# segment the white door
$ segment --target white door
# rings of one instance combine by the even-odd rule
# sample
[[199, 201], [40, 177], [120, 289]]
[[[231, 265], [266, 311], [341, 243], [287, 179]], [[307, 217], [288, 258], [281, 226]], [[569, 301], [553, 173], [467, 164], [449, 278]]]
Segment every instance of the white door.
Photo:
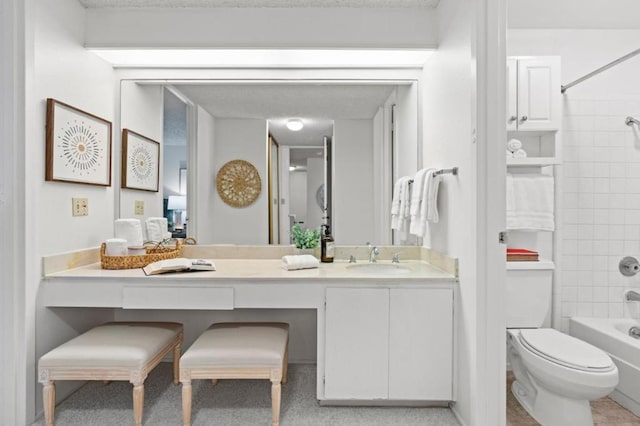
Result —
[[507, 113], [506, 117], [507, 121], [507, 130], [517, 130], [518, 117], [517, 102], [517, 71], [518, 71], [516, 59], [507, 59]]
[[557, 57], [539, 57], [535, 58], [518, 60], [518, 130], [554, 130], [558, 128], [559, 112], [557, 107], [560, 94], [559, 62]]
[[325, 398], [330, 399], [387, 399], [388, 393], [389, 289], [357, 288], [327, 288], [326, 293], [325, 354]]
[[453, 291], [449, 289], [390, 289], [389, 394], [389, 399], [446, 401], [452, 399], [453, 351]]

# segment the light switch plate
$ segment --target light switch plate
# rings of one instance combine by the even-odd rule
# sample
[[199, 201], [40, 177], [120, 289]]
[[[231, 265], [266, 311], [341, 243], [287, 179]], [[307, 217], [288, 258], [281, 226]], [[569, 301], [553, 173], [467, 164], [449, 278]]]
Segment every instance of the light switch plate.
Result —
[[134, 214], [137, 215], [144, 215], [144, 201], [136, 200], [135, 203], [134, 210]]
[[72, 198], [72, 216], [88, 216], [88, 199], [86, 198]]

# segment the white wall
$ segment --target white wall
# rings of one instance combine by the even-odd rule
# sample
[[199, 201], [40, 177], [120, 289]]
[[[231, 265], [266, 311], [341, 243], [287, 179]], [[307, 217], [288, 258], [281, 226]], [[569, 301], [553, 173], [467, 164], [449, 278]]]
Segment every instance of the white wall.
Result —
[[307, 175], [306, 171], [289, 171], [290, 197], [291, 202], [290, 207], [290, 212], [296, 215], [296, 221], [301, 221], [306, 222], [307, 210]]
[[297, 47], [312, 48], [360, 47], [365, 48], [432, 47], [436, 45], [435, 11], [425, 8], [394, 8], [386, 9], [364, 8], [216, 8], [208, 9], [186, 8], [146, 9], [125, 8], [121, 9], [88, 9], [87, 46], [97, 46], [186, 47], [293, 48]]
[[321, 158], [308, 158], [307, 161], [306, 184], [306, 219], [303, 228], [314, 229], [319, 229], [323, 221], [324, 212], [318, 204], [317, 202], [316, 195], [318, 188], [324, 183], [324, 160]]
[[215, 190], [215, 177], [221, 167], [229, 161], [240, 159], [250, 162], [258, 171], [261, 181], [261, 193], [253, 204], [243, 208], [236, 208], [225, 204], [216, 192], [209, 214], [199, 219], [199, 224], [204, 220], [210, 220], [214, 227], [212, 232], [213, 242], [218, 243], [251, 244], [255, 245], [268, 244], [267, 147], [267, 120], [249, 119], [232, 119], [220, 118], [216, 119], [213, 161], [212, 165]]
[[163, 165], [162, 164], [163, 176], [161, 187], [161, 193], [164, 198], [166, 198], [170, 195], [180, 195], [180, 168], [186, 168], [187, 160], [187, 146], [164, 145], [162, 149]]
[[[640, 277], [625, 278], [618, 272], [618, 262], [623, 256], [640, 256], [640, 152], [640, 130], [624, 125], [625, 116], [640, 117], [640, 87], [636, 84], [640, 69], [640, 57], [636, 57], [569, 89], [563, 96], [562, 165], [561, 203], [559, 207], [564, 221], [557, 226], [562, 239], [561, 252], [557, 257], [561, 281], [554, 283], [553, 326], [567, 332], [570, 316], [605, 317], [612, 318], [639, 314], [622, 301], [625, 288], [640, 287]], [[560, 55], [562, 64], [562, 83], [566, 84], [636, 49], [640, 34], [640, 30], [548, 30], [510, 30], [508, 34], [508, 51], [510, 55]]]
[[332, 220], [333, 228], [332, 233], [338, 245], [361, 245], [369, 241], [376, 244], [372, 239], [375, 235], [374, 228], [373, 202], [374, 198], [373, 141], [373, 120], [334, 120], [333, 152], [334, 156], [333, 205], [334, 216]]
[[[97, 246], [113, 233], [115, 186], [105, 187], [57, 182], [44, 182], [45, 150], [45, 100], [49, 97], [57, 99], [113, 122], [114, 118], [115, 81], [112, 67], [83, 48], [83, 38], [85, 11], [75, 0], [61, 0], [54, 3], [47, 1], [35, 1], [35, 23], [33, 68], [27, 72], [28, 85], [33, 91], [26, 94], [27, 123], [25, 143], [28, 160], [25, 165], [27, 208], [27, 280], [19, 285], [26, 286], [26, 332], [27, 350], [24, 355], [27, 360], [27, 421], [33, 420], [34, 414], [42, 410], [40, 385], [36, 385], [36, 363], [39, 356], [97, 323], [112, 318], [111, 311], [82, 309], [70, 313], [43, 308], [36, 302], [41, 275], [41, 259], [43, 255]], [[89, 215], [85, 217], [71, 217], [71, 197], [85, 197], [89, 203]], [[63, 399], [76, 384], [71, 382], [58, 387], [57, 400]], [[113, 128], [113, 153], [117, 152], [118, 128]]]
[[438, 207], [441, 221], [431, 226], [431, 238], [425, 240], [425, 245], [459, 259], [459, 299], [456, 304], [457, 314], [457, 401], [452, 408], [466, 425], [482, 424], [482, 419], [476, 415], [479, 408], [476, 404], [482, 388], [476, 377], [481, 368], [477, 364], [478, 329], [485, 326], [477, 322], [478, 279], [476, 272], [476, 248], [477, 228], [475, 223], [477, 211], [476, 202], [477, 181], [476, 172], [476, 148], [471, 137], [473, 128], [471, 103], [473, 99], [474, 80], [471, 71], [471, 13], [464, 1], [442, 2], [438, 8], [440, 37], [439, 48], [428, 61], [424, 69], [422, 90], [423, 120], [423, 167], [445, 167], [460, 166], [460, 174], [456, 177], [449, 175], [444, 176], [439, 191]]
[[[216, 171], [210, 166], [214, 164], [214, 149], [216, 120], [211, 115], [198, 105], [196, 112], [197, 117], [196, 144], [195, 182], [190, 189], [196, 196], [197, 204], [195, 217], [197, 229], [189, 228], [189, 235], [196, 235], [199, 244], [211, 244], [216, 243], [215, 238], [215, 227], [219, 225], [216, 221], [211, 220], [214, 203], [219, 199], [216, 192], [215, 179]], [[190, 198], [187, 202], [192, 203]], [[189, 226], [194, 224], [190, 221]]]
[[[163, 103], [164, 89], [158, 85], [141, 85], [132, 81], [121, 81], [121, 109], [120, 124], [122, 129], [128, 129], [153, 140], [160, 144], [160, 165], [163, 164], [164, 153], [162, 148], [163, 130]], [[163, 217], [163, 195], [162, 191], [163, 171], [159, 165], [159, 186], [160, 190], [156, 192], [124, 188], [120, 188], [120, 196], [119, 201], [120, 213], [119, 218], [137, 218], [143, 221], [148, 217]], [[144, 205], [144, 215], [135, 215], [135, 201], [142, 201]], [[117, 171], [122, 167], [120, 155], [116, 162], [118, 166]], [[121, 132], [118, 137], [121, 141]]]

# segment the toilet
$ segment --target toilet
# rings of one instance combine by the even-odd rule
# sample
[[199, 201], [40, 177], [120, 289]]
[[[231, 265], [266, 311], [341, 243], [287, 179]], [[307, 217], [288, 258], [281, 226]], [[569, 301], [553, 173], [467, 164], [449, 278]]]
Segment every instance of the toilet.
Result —
[[538, 281], [533, 275], [521, 280], [507, 280], [507, 357], [515, 377], [511, 390], [516, 399], [534, 419], [544, 426], [593, 426], [593, 420], [589, 401], [608, 395], [618, 385], [618, 370], [612, 360], [604, 351], [576, 338], [550, 328], [542, 328], [551, 306], [551, 280]]

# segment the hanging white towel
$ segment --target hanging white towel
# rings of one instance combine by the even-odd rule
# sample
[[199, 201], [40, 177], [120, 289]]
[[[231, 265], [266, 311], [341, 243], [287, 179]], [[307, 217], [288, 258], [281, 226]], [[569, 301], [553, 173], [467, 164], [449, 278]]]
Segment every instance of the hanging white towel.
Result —
[[442, 179], [441, 175], [435, 175], [431, 172], [430, 178], [427, 182], [428, 186], [427, 209], [427, 221], [434, 223], [439, 223], [439, 215], [437, 206], [438, 192], [440, 183]]
[[428, 187], [429, 177], [436, 170], [432, 168], [427, 168], [419, 171], [414, 178], [414, 182], [412, 187], [411, 200], [411, 207], [410, 211], [411, 219], [409, 230], [411, 234], [421, 237], [423, 236], [425, 231], [426, 209], [424, 210], [424, 214], [421, 213], [428, 202]]
[[391, 224], [392, 229], [405, 232], [408, 221], [410, 209], [410, 196], [409, 185], [410, 177], [405, 176], [398, 179], [395, 184], [392, 202], [391, 215], [392, 215]]
[[506, 219], [507, 229], [554, 231], [555, 227], [554, 220], [554, 180], [552, 176], [537, 174], [507, 174], [506, 190], [507, 188], [506, 201], [507, 206]]

